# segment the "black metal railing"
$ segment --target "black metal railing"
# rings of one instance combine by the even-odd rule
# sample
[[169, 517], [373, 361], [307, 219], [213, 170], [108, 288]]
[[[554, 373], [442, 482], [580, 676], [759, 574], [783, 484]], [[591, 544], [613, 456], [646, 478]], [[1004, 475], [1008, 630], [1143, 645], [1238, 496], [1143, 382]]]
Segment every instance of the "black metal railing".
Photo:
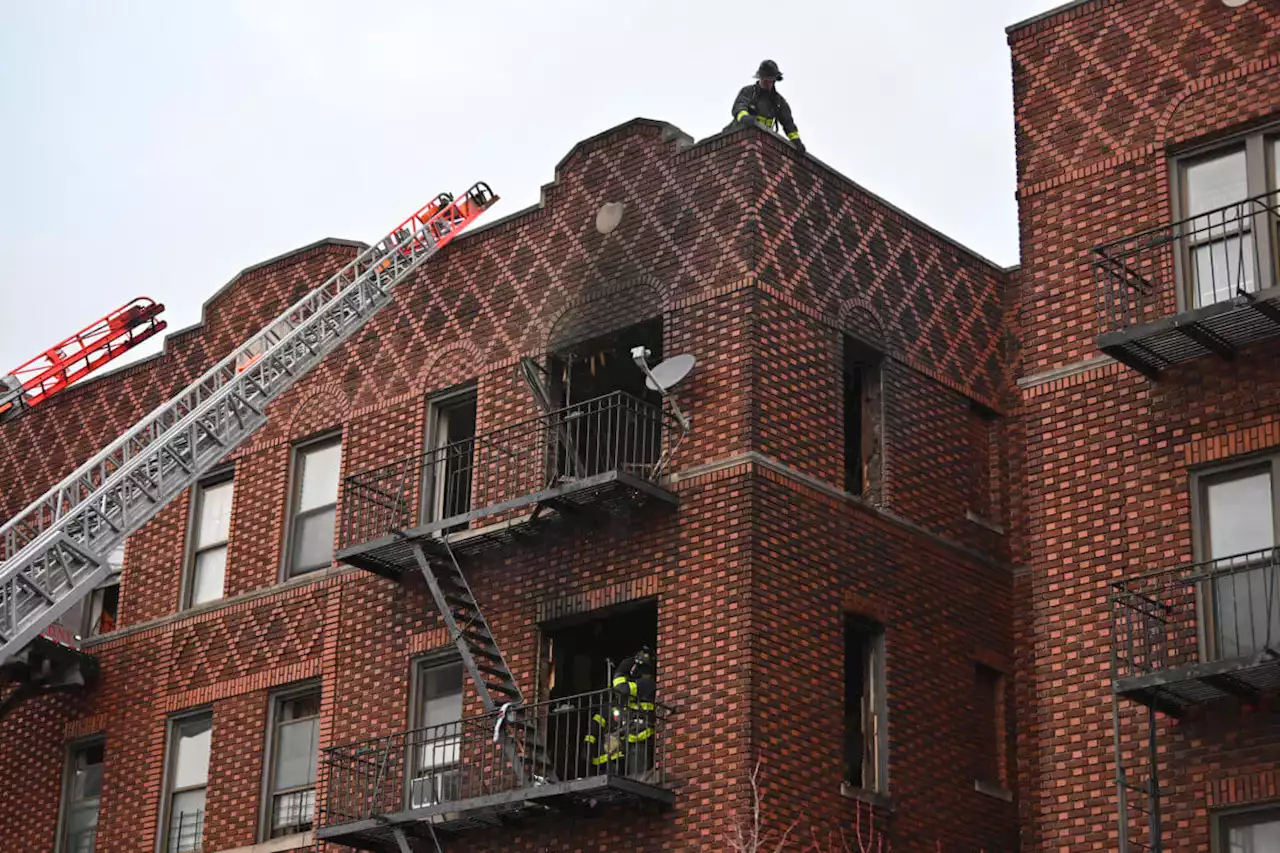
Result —
[[1165, 571], [1113, 584], [1112, 608], [1115, 678], [1140, 676], [1203, 663], [1250, 658], [1280, 643], [1280, 549], [1267, 549]]
[[666, 786], [665, 740], [669, 708], [659, 703], [651, 710], [621, 708], [613, 690], [603, 690], [519, 708], [507, 715], [499, 732], [499, 714], [493, 713], [326, 749], [323, 756], [326, 780], [321, 828], [422, 808], [456, 803], [446, 811], [466, 812], [467, 801], [520, 790], [532, 798], [540, 786], [615, 774], [658, 787]]
[[653, 482], [660, 477], [677, 442], [678, 426], [674, 418], [662, 409], [623, 392], [616, 392], [346, 478], [341, 535], [343, 548], [371, 540], [390, 532], [457, 518], [459, 527], [488, 508], [556, 486], [612, 471], [623, 471]]
[[1100, 323], [1101, 332], [1120, 331], [1170, 315], [1182, 310], [1192, 310], [1232, 299], [1242, 292], [1253, 293], [1276, 284], [1278, 274], [1273, 249], [1280, 234], [1280, 194], [1272, 193], [1244, 200], [1093, 248], [1102, 301]]
[[166, 853], [199, 853], [202, 848], [202, 843], [205, 813], [203, 809], [189, 812], [179, 812], [171, 816]]

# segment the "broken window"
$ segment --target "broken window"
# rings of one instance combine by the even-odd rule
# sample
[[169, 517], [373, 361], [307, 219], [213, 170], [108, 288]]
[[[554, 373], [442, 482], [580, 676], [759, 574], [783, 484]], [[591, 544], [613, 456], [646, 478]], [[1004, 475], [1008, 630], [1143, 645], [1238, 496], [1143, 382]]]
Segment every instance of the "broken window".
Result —
[[564, 409], [554, 425], [558, 431], [556, 470], [561, 478], [583, 478], [619, 469], [644, 476], [659, 457], [662, 438], [661, 420], [662, 396], [646, 387], [646, 377], [630, 355], [635, 346], [648, 348], [650, 366], [662, 360], [662, 319], [658, 317], [604, 336], [577, 343], [554, 353], [550, 361], [552, 403]]
[[887, 762], [886, 747], [887, 728], [885, 718], [887, 711], [884, 688], [884, 635], [882, 626], [855, 615], [846, 614], [844, 621], [845, 740], [844, 747], [844, 781], [856, 789], [884, 793]]
[[[475, 387], [448, 392], [432, 399], [428, 404], [427, 443], [429, 459], [424, 468], [426, 478], [424, 485], [424, 524], [469, 513], [471, 505], [476, 429], [477, 400]], [[462, 524], [450, 529], [461, 529]]]
[[[547, 665], [547, 684], [543, 693], [551, 702], [547, 731], [559, 778], [571, 779], [602, 772], [642, 772], [651, 766], [651, 744], [632, 748], [618, 761], [596, 761], [605, 751], [605, 739], [622, 733], [620, 750], [627, 751], [625, 726], [629, 722], [610, 712], [622, 705], [611, 690], [614, 676], [618, 674], [622, 664], [646, 646], [656, 654], [653, 676], [657, 676], [657, 604], [653, 601], [641, 601], [593, 611], [543, 627], [543, 652]], [[650, 725], [641, 723], [632, 728], [646, 729]], [[588, 735], [596, 739], [588, 744]], [[606, 719], [601, 725], [596, 717]]]
[[877, 501], [880, 489], [881, 434], [881, 355], [847, 335], [843, 339], [843, 403], [844, 423], [845, 491]]

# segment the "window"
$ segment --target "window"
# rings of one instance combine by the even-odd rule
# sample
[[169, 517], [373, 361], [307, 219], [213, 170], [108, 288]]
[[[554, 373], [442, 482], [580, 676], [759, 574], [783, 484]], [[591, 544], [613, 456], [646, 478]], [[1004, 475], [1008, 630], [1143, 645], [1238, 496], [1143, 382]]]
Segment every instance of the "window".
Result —
[[1223, 853], [1273, 853], [1280, 850], [1280, 810], [1271, 808], [1263, 810], [1257, 810], [1221, 816], [1218, 821], [1219, 833], [1217, 849]]
[[228, 476], [218, 478], [207, 480], [197, 487], [193, 500], [188, 564], [184, 606], [190, 607], [223, 598], [234, 481]]
[[287, 575], [291, 577], [327, 567], [332, 562], [341, 457], [341, 438], [331, 438], [298, 447], [295, 451], [294, 478]]
[[410, 763], [409, 799], [412, 809], [458, 799], [459, 769], [463, 699], [463, 664], [459, 661], [442, 662], [436, 659], [418, 662], [414, 676], [412, 718], [413, 731], [409, 737]]
[[844, 780], [852, 787], [870, 792], [887, 793], [887, 709], [884, 686], [884, 634], [881, 626], [854, 615], [846, 614], [844, 628], [845, 728], [844, 761]]
[[272, 726], [269, 735], [267, 783], [267, 838], [274, 838], [310, 830], [313, 825], [319, 730], [320, 690], [313, 688], [305, 692], [279, 696], [274, 701], [272, 711]]
[[424, 467], [426, 479], [423, 492], [425, 500], [423, 522], [437, 521], [464, 514], [471, 509], [472, 476], [474, 461], [477, 398], [474, 388], [439, 396], [429, 403], [427, 438], [429, 461]]
[[1197, 546], [1202, 560], [1214, 561], [1214, 570], [1222, 573], [1211, 582], [1202, 599], [1206, 651], [1209, 659], [1224, 659], [1253, 654], [1280, 638], [1280, 580], [1269, 550], [1277, 543], [1277, 472], [1280, 456], [1198, 476], [1196, 494], [1199, 511]]
[[[1182, 231], [1185, 243], [1179, 261], [1183, 265], [1184, 301], [1189, 310], [1234, 298], [1239, 291], [1252, 292], [1277, 285], [1274, 251], [1280, 234], [1280, 217], [1267, 212], [1265, 204], [1246, 201], [1277, 191], [1277, 164], [1280, 160], [1280, 142], [1264, 130], [1215, 150], [1186, 157], [1179, 162], [1179, 218], [1187, 221]], [[1274, 207], [1274, 198], [1267, 203]]]
[[169, 739], [169, 756], [167, 790], [164, 812], [162, 853], [192, 853], [201, 850], [211, 741], [212, 716], [206, 713], [177, 719], [172, 722]]
[[1005, 706], [1005, 676], [1000, 671], [982, 664], [976, 664], [974, 675], [974, 702], [976, 713], [976, 734], [978, 751], [974, 779], [984, 788], [1009, 789], [1006, 757], [1007, 733]]
[[848, 336], [843, 337], [843, 405], [844, 419], [845, 491], [874, 500], [879, 492], [880, 477], [881, 391], [879, 354]]
[[59, 853], [92, 853], [95, 849], [104, 753], [104, 744], [100, 741], [74, 745], [70, 751], [64, 777], [62, 815], [61, 819]]

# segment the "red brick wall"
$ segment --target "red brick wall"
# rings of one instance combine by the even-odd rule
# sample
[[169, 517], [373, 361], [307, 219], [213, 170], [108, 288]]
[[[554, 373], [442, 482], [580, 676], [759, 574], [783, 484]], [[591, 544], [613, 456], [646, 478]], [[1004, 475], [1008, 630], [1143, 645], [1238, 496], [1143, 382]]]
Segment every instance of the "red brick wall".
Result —
[[[1190, 144], [1225, 136], [1280, 111], [1280, 19], [1274, 4], [1253, 1], [1234, 11], [1221, 3], [1195, 0], [1103, 2], [1094, 0], [1011, 33], [1017, 130], [1022, 267], [1016, 279], [1022, 391], [1012, 447], [1026, 486], [1016, 498], [1011, 541], [1025, 570], [1017, 582], [1020, 786], [1024, 850], [1116, 850], [1116, 811], [1111, 740], [1109, 582], [1193, 559], [1188, 489], [1190, 466], [1280, 445], [1280, 434], [1268, 427], [1280, 416], [1275, 344], [1253, 348], [1232, 366], [1207, 359], [1169, 372], [1154, 385], [1127, 368], [1105, 364], [1052, 381], [1034, 375], [1096, 357], [1100, 293], [1090, 263], [1090, 247], [1170, 221], [1170, 155]], [[1207, 850], [1210, 807], [1275, 797], [1265, 780], [1275, 770], [1275, 725], [1232, 713], [1164, 728], [1165, 850]], [[1126, 738], [1135, 735], [1131, 708], [1124, 710]]]
[[[973, 792], [964, 732], [971, 719], [972, 655], [985, 648], [1007, 656], [1008, 575], [910, 525], [962, 539], [964, 502], [996, 463], [967, 420], [969, 396], [997, 405], [1004, 396], [1004, 275], [817, 165], [800, 166], [783, 143], [755, 133], [717, 137], [689, 149], [675, 144], [661, 125], [641, 120], [581, 144], [561, 163], [541, 205], [458, 241], [397, 291], [396, 303], [271, 408], [271, 422], [233, 455], [237, 475], [226, 593], [241, 598], [174, 618], [188, 515], [186, 500], [177, 500], [130, 540], [122, 590], [123, 632], [92, 647], [104, 665], [102, 683], [84, 699], [34, 701], [0, 724], [0, 820], [25, 849], [42, 849], [52, 836], [63, 743], [76, 733], [107, 733], [100, 851], [144, 849], [156, 836], [166, 715], [208, 705], [215, 718], [206, 850], [254, 841], [268, 693], [302, 679], [323, 678], [322, 746], [391, 732], [405, 727], [410, 661], [447, 641], [420, 581], [395, 583], [338, 567], [279, 587], [290, 444], [323, 430], [342, 428], [346, 474], [420, 451], [428, 394], [476, 379], [481, 431], [516, 422], [534, 411], [515, 370], [520, 356], [661, 313], [665, 353], [692, 352], [700, 362], [679, 396], [695, 426], [674, 462], [679, 510], [635, 517], [480, 560], [469, 575], [521, 687], [532, 692], [538, 612], [561, 600], [602, 598], [615, 588], [657, 590], [663, 699], [678, 708], [669, 743], [678, 806], [663, 819], [631, 811], [598, 822], [557, 821], [477, 838], [459, 847], [568, 850], [626, 842], [643, 849], [713, 847], [744, 792], [740, 783], [757, 753], [790, 775], [797, 752], [781, 743], [830, 744], [831, 672], [815, 678], [847, 591], [864, 590], [892, 626], [891, 676], [897, 696], [893, 768], [903, 787], [893, 826], [901, 850], [932, 839], [946, 823], [967, 846], [1010, 850], [1011, 807]], [[239, 278], [210, 304], [206, 324], [171, 341], [165, 357], [69, 392], [60, 402], [2, 429], [3, 445], [50, 446], [40, 467], [27, 469], [12, 449], [0, 457], [6, 513], [18, 507], [350, 254], [351, 248], [331, 245], [283, 259]], [[754, 449], [836, 487], [840, 485], [839, 334], [841, 328], [861, 330], [884, 346], [904, 395], [900, 460], [886, 482], [906, 523], [801, 490], [792, 475], [763, 475], [743, 455]], [[789, 786], [778, 815], [794, 814], [812, 793], [823, 803], [813, 826], [849, 825], [853, 812], [838, 794], [836, 749], [818, 749], [798, 776], [812, 788]], [[924, 448], [933, 422], [954, 463], [946, 489], [933, 498]], [[812, 700], [795, 732], [784, 732], [773, 681]], [[603, 236], [594, 229], [595, 211], [607, 200], [628, 205], [620, 229]], [[808, 633], [779, 635], [775, 611], [808, 613]], [[803, 685], [771, 655], [783, 648], [805, 661]], [[931, 780], [934, 763], [945, 759], [967, 769]], [[112, 416], [87, 430], [79, 422], [105, 405]], [[794, 532], [801, 518], [821, 526], [821, 535]], [[801, 595], [783, 596], [791, 578], [802, 580]], [[947, 736], [925, 749], [934, 722]], [[926, 711], [935, 701], [948, 712], [935, 722]], [[43, 808], [10, 809], [36, 795]], [[799, 204], [785, 229], [775, 217]], [[805, 507], [789, 519], [778, 503]], [[881, 563], [894, 581], [880, 588]], [[781, 370], [767, 367], [782, 349]]]

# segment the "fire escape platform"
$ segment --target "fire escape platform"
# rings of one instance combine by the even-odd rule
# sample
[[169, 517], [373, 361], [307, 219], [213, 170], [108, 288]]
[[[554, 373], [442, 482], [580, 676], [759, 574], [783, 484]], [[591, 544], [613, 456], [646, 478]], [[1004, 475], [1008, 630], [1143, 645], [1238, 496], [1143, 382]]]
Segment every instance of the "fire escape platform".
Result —
[[1182, 363], [1210, 356], [1233, 360], [1241, 347], [1280, 337], [1280, 286], [1119, 330], [1103, 333], [1096, 338], [1099, 348], [1108, 355], [1150, 377], [1156, 378], [1163, 369]]
[[577, 816], [589, 814], [597, 805], [650, 803], [661, 809], [673, 805], [676, 797], [672, 791], [616, 774], [603, 774], [586, 778], [532, 785], [528, 787], [410, 809], [346, 823], [331, 823], [316, 830], [317, 840], [345, 845], [357, 849], [378, 851], [396, 849], [392, 829], [399, 828], [409, 837], [430, 838], [432, 831], [441, 836], [455, 835], [472, 830], [503, 826], [552, 812]]
[[[446, 548], [460, 555], [470, 555], [536, 537], [552, 524], [568, 522], [588, 512], [614, 514], [636, 506], [651, 504], [676, 506], [678, 499], [676, 494], [653, 482], [624, 470], [615, 469], [585, 477], [572, 479], [539, 491], [511, 498], [480, 508], [341, 548], [336, 558], [354, 567], [392, 578], [419, 571], [414, 555], [414, 545], [421, 544], [430, 552], [445, 553]], [[510, 518], [473, 529], [455, 530], [493, 516], [515, 514]]]
[[1118, 694], [1176, 717], [1191, 707], [1233, 698], [1250, 703], [1258, 701], [1262, 695], [1280, 690], [1280, 647], [1243, 657], [1195, 664], [1117, 680], [1114, 687]]

